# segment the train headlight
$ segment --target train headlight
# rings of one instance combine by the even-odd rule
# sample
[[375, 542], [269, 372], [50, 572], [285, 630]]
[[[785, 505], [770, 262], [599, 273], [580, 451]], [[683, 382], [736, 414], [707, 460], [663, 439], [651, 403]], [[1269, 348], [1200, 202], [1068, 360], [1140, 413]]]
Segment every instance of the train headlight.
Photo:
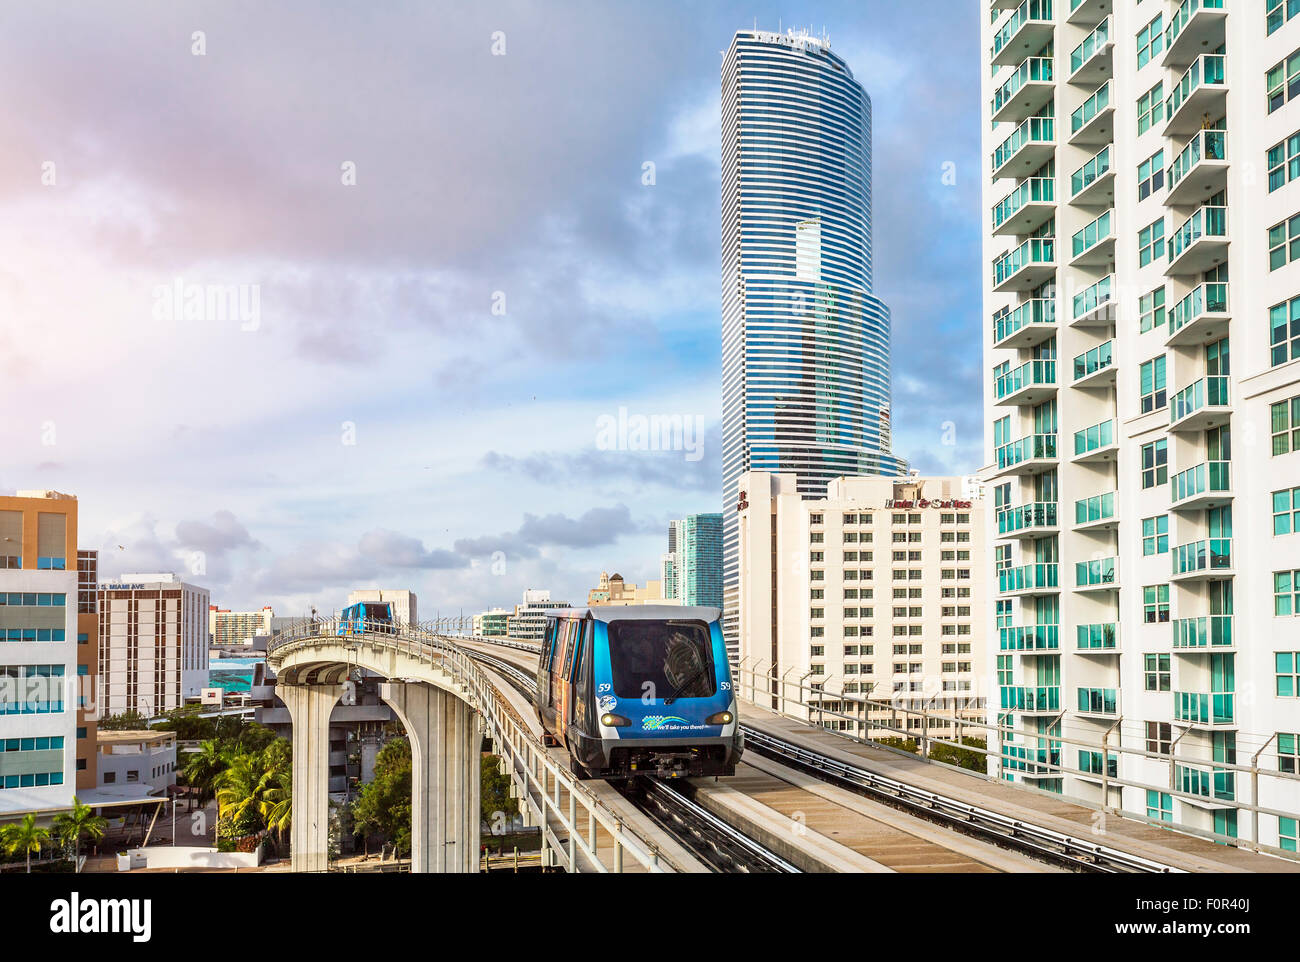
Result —
[[735, 717], [733, 713], [729, 711], [722, 711], [709, 716], [706, 720], [706, 724], [717, 725], [726, 725], [731, 723]]
[[601, 724], [606, 727], [625, 727], [631, 724], [630, 720], [625, 717], [611, 713], [604, 713], [600, 719]]

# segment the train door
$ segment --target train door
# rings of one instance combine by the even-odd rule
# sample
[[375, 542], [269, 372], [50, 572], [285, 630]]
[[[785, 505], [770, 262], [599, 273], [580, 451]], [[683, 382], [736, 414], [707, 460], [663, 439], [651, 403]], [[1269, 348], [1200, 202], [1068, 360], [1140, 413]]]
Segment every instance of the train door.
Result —
[[537, 683], [536, 688], [539, 712], [545, 721], [551, 708], [551, 670], [550, 663], [554, 653], [558, 621], [554, 619], [548, 619], [544, 633], [542, 648], [539, 658]]
[[561, 630], [561, 639], [562, 649], [557, 658], [552, 676], [555, 680], [555, 688], [553, 693], [556, 715], [555, 733], [561, 744], [567, 747], [566, 733], [571, 714], [570, 685], [570, 677], [575, 646], [576, 622], [566, 619]]
[[592, 655], [594, 628], [594, 620], [585, 620], [579, 623], [581, 630], [581, 643], [575, 671], [574, 692], [573, 724], [581, 731], [588, 734], [595, 733], [594, 716], [592, 705], [593, 694]]
[[566, 717], [569, 725], [577, 725], [581, 728], [581, 715], [577, 712], [579, 680], [581, 676], [581, 664], [585, 647], [584, 640], [584, 631], [587, 624], [586, 620], [578, 620], [573, 623], [573, 640], [569, 668], [566, 674], [568, 685], [566, 695]]

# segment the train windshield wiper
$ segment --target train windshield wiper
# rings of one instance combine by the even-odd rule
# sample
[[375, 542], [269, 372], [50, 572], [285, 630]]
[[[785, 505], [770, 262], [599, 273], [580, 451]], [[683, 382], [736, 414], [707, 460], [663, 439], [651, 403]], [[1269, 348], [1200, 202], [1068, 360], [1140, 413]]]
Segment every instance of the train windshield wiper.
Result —
[[672, 704], [680, 695], [685, 690], [691, 685], [707, 670], [707, 665], [701, 664], [682, 682], [675, 686], [671, 694], [664, 699], [664, 705]]

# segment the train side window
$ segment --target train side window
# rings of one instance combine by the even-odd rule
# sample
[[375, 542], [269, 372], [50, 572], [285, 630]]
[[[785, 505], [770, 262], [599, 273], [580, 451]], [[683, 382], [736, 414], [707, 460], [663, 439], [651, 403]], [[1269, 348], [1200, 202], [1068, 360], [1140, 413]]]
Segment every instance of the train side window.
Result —
[[575, 622], [566, 620], [564, 634], [564, 651], [560, 673], [562, 679], [569, 680], [573, 654], [575, 646], [574, 632]]

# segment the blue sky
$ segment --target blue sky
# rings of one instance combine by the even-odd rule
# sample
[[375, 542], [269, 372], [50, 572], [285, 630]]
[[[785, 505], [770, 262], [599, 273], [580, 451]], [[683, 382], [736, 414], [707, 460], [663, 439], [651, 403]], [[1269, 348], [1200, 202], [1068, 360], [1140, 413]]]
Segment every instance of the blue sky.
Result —
[[[719, 66], [736, 28], [823, 27], [874, 100], [875, 288], [894, 311], [894, 448], [924, 472], [971, 473], [981, 462], [978, 4], [970, 0], [788, 4], [483, 3], [126, 3], [69, 17], [36, 6], [0, 11], [0, 80], [9, 97], [0, 118], [0, 441], [0, 491], [50, 487], [80, 496], [82, 546], [100, 548], [105, 572], [177, 570], [209, 588], [222, 607], [336, 608], [352, 586], [412, 587], [425, 615], [511, 604], [530, 585], [578, 602], [604, 568], [639, 582], [654, 575], [669, 518], [720, 508]], [[620, 411], [703, 420], [703, 454], [601, 449], [596, 424]], [[178, 282], [183, 290], [256, 292], [256, 317], [170, 313], [158, 304]], [[953, 422], [957, 444], [943, 444], [944, 422]], [[654, 163], [655, 184], [642, 184], [644, 163]]]

